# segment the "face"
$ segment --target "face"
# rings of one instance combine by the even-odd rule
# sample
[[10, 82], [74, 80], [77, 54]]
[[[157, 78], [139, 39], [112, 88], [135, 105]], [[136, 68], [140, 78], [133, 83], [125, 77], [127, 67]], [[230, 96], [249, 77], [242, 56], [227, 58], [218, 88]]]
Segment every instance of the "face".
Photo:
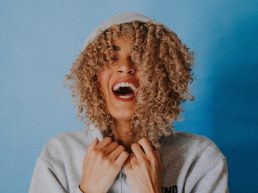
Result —
[[113, 41], [114, 48], [116, 52], [116, 57], [114, 63], [114, 65], [110, 66], [103, 66], [98, 75], [100, 83], [100, 89], [104, 96], [107, 108], [112, 117], [118, 120], [127, 121], [131, 119], [135, 111], [135, 95], [136, 91], [139, 86], [139, 80], [137, 76], [137, 71], [131, 59], [131, 52], [133, 44], [132, 45], [132, 40], [124, 38], [118, 38]]

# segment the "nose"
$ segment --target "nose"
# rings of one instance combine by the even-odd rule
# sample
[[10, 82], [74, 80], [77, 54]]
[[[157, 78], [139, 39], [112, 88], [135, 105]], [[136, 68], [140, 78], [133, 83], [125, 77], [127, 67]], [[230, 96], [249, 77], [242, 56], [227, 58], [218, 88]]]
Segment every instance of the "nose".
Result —
[[131, 74], [135, 74], [136, 70], [134, 66], [129, 62], [121, 62], [118, 67], [117, 72], [120, 73]]

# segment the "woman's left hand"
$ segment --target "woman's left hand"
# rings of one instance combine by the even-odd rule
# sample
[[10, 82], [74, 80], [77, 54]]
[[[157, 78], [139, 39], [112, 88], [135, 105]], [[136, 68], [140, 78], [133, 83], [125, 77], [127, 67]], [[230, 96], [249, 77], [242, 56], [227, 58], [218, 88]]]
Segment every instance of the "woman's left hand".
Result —
[[[133, 193], [161, 193], [161, 189], [163, 173], [163, 167], [160, 156], [160, 152], [152, 147], [150, 143], [146, 138], [141, 138], [138, 142], [131, 145], [131, 150], [132, 148], [133, 153], [131, 153], [124, 165], [125, 172], [127, 177], [128, 181]], [[143, 149], [142, 151], [141, 146]]]

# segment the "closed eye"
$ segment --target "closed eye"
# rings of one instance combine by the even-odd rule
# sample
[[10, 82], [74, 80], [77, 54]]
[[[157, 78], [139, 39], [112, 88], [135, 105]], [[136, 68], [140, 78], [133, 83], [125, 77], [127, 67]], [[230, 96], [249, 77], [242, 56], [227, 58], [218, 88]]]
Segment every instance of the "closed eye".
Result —
[[113, 50], [116, 51], [120, 51], [121, 50], [119, 46], [115, 45], [113, 45]]

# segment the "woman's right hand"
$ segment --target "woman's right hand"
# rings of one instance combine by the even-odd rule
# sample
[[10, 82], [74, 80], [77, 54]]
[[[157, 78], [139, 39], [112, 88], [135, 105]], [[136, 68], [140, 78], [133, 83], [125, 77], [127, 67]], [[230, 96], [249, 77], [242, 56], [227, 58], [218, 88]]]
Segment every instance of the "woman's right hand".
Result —
[[82, 176], [80, 184], [80, 189], [85, 193], [104, 193], [108, 192], [114, 181], [116, 177], [120, 171], [124, 163], [128, 159], [129, 153], [125, 151], [125, 148], [121, 145], [114, 141], [112, 142], [111, 137], [105, 137], [100, 143], [97, 137], [93, 141], [90, 145], [86, 154], [84, 158]]

